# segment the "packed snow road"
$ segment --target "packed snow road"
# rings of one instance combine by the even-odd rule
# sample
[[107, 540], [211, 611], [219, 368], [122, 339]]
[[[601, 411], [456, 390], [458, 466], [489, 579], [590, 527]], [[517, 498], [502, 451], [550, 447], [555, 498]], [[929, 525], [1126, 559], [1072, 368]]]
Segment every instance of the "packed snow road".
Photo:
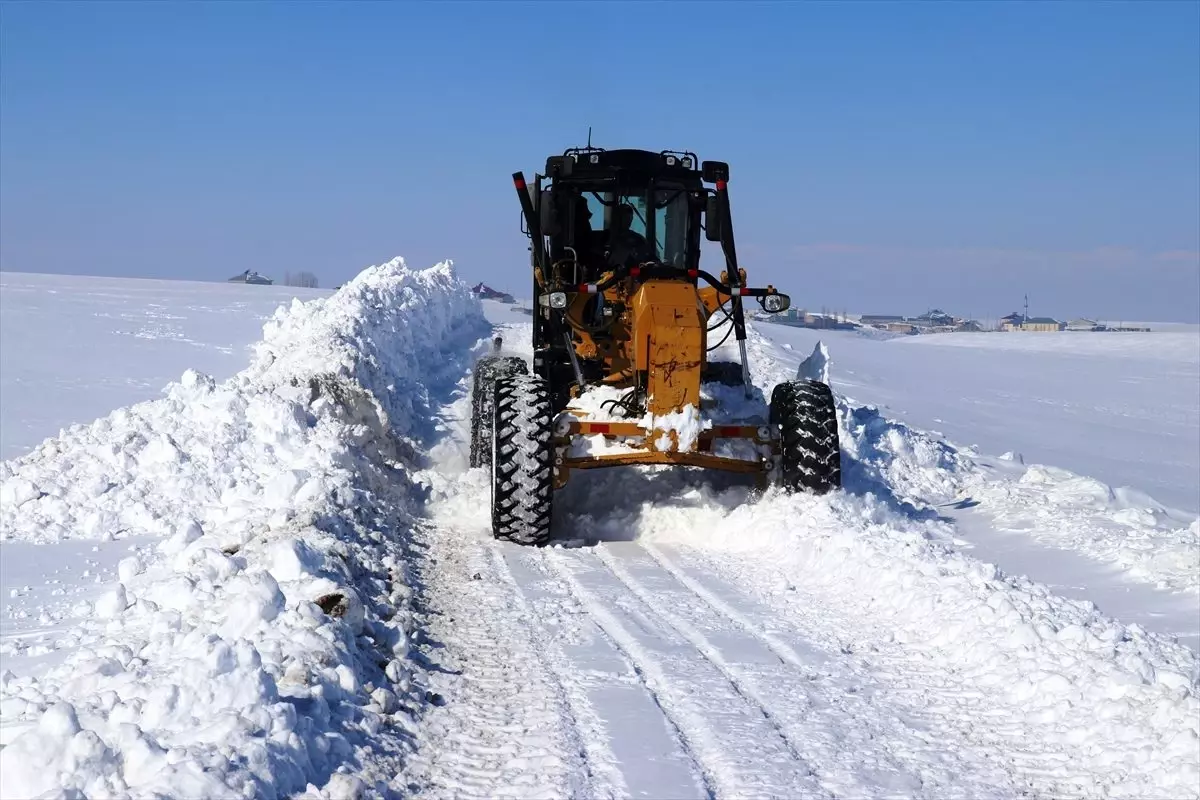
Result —
[[[1119, 499], [1080, 476], [983, 457], [838, 398], [846, 490], [823, 497], [782, 495], [680, 470], [616, 469], [577, 474], [556, 501], [556, 542], [547, 548], [518, 548], [490, 537], [488, 474], [467, 468], [470, 366], [497, 329], [515, 351], [528, 353], [529, 318], [499, 303], [477, 303], [447, 265], [413, 271], [398, 261], [368, 270], [331, 297], [282, 310], [270, 321], [250, 367], [224, 383], [190, 371], [163, 397], [69, 429], [0, 468], [0, 525], [6, 586], [15, 586], [0, 645], [0, 796], [82, 795], [529, 797], [1200, 797], [1200, 663], [1183, 636], [1194, 622], [1162, 613], [1169, 601], [1196, 607], [1196, 522]], [[1072, 594], [1008, 568], [1041, 547], [1105, 572]], [[794, 373], [799, 357], [752, 330], [751, 369], [764, 389]], [[1136, 621], [1091, 602], [1098, 585], [1144, 589]], [[57, 558], [53, 579], [28, 592], [29, 574]]]
[[[894, 495], [900, 488], [873, 484], [860, 465], [848, 496], [834, 499], [765, 495], [668, 470], [618, 469], [574, 476], [559, 505], [556, 546], [536, 549], [495, 542], [490, 537], [488, 474], [465, 470], [470, 398], [464, 395], [442, 412], [452, 434], [432, 452], [430, 518], [418, 537], [429, 549], [424, 575], [434, 687], [461, 703], [429, 712], [432, 746], [415, 755], [406, 782], [429, 796], [867, 797], [1137, 796], [1194, 782], [1194, 703], [1195, 660], [1191, 653], [1106, 620], [1093, 610], [930, 542], [946, 534], [947, 518], [924, 513]], [[1149, 657], [1159, 671], [1152, 687], [1113, 683], [1112, 657], [1128, 665]], [[529, 339], [529, 326], [499, 314], [498, 332], [516, 349]], [[1180, 700], [1164, 741], [1156, 731], [1170, 697]], [[881, 443], [850, 435], [850, 452], [863, 458]], [[1127, 741], [1145, 735], [1158, 745], [1130, 751]], [[910, 436], [917, 450], [932, 443]], [[885, 442], [897, 430], [874, 433]]]

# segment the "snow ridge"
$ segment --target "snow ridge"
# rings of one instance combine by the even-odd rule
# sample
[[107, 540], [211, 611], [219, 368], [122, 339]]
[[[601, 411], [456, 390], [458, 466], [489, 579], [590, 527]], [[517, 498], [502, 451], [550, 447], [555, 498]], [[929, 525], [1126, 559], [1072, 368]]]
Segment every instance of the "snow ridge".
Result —
[[[1200, 596], [1200, 518], [1166, 507], [1143, 494], [1126, 489], [1114, 489], [1098, 480], [1055, 467], [982, 457], [971, 448], [958, 448], [932, 433], [923, 432], [883, 415], [878, 409], [837, 393], [843, 450], [852, 458], [847, 470], [872, 483], [872, 490], [892, 503], [906, 506], [910, 512], [936, 515], [935, 506], [965, 503], [985, 509], [999, 528], [1018, 531], [1054, 548], [1076, 550], [1091, 558], [1124, 569], [1130, 577], [1165, 589]], [[748, 329], [752, 371], [767, 386], [817, 368], [828, 377], [833, 359], [821, 342], [799, 367], [789, 367], [781, 351], [754, 328]]]
[[190, 370], [159, 399], [119, 410], [89, 425], [74, 426], [20, 459], [0, 465], [0, 539], [38, 542], [74, 539], [142, 541], [120, 565], [121, 582], [96, 604], [86, 624], [59, 644], [67, 655], [38, 678], [0, 675], [4, 745], [0, 752], [0, 796], [34, 796], [46, 792], [187, 796], [292, 796], [306, 791], [346, 796], [360, 790], [382, 792], [410, 750], [415, 712], [425, 701], [409, 656], [413, 628], [406, 538], [418, 488], [411, 477], [441, 376], [487, 329], [479, 304], [447, 263], [416, 271], [397, 259], [366, 270], [332, 296], [280, 309], [267, 326], [252, 365], [223, 384]]

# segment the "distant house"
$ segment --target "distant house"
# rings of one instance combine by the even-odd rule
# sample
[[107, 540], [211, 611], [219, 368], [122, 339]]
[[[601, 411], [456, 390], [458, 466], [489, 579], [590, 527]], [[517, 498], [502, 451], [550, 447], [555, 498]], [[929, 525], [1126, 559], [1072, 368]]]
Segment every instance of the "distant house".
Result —
[[229, 279], [229, 282], [234, 282], [258, 285], [273, 285], [273, 280], [254, 271], [247, 270], [243, 273], [235, 276]]
[[959, 324], [955, 328], [955, 332], [982, 332], [983, 329], [980, 323], [974, 320], [969, 320]]
[[960, 321], [939, 309], [932, 309], [917, 317], [913, 323], [928, 327], [942, 327], [955, 325]]
[[862, 315], [859, 322], [863, 325], [884, 328], [891, 324], [905, 322], [905, 317], [898, 315]]
[[1003, 331], [1011, 331], [1020, 329], [1025, 320], [1025, 316], [1017, 312], [1014, 312], [1000, 319], [1000, 329]]
[[491, 299], [510, 304], [516, 302], [511, 294], [500, 292], [491, 288], [481, 282], [472, 288], [472, 292], [482, 299]]
[[1027, 318], [1021, 326], [1021, 331], [1044, 332], [1055, 332], [1063, 330], [1065, 323], [1060, 322], [1052, 318], [1041, 317]]
[[1066, 330], [1071, 331], [1096, 331], [1103, 330], [1103, 326], [1096, 321], [1085, 318], [1081, 318], [1069, 321], [1066, 325]]

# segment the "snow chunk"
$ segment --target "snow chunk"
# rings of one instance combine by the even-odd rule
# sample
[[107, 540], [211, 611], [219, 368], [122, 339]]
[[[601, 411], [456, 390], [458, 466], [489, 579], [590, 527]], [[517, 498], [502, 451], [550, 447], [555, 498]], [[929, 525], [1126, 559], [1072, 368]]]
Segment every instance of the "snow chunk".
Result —
[[814, 380], [829, 384], [829, 357], [828, 350], [822, 341], [818, 340], [811, 354], [801, 362], [797, 370], [796, 377], [801, 380]]
[[699, 407], [692, 405], [688, 405], [677, 411], [657, 416], [649, 412], [643, 416], [640, 422], [648, 430], [661, 432], [657, 445], [660, 450], [671, 451], [689, 451], [694, 448], [701, 432], [712, 428], [712, 419], [702, 418]]
[[130, 606], [124, 584], [118, 583], [114, 588], [102, 596], [95, 604], [95, 613], [102, 618], [114, 618], [123, 613]]

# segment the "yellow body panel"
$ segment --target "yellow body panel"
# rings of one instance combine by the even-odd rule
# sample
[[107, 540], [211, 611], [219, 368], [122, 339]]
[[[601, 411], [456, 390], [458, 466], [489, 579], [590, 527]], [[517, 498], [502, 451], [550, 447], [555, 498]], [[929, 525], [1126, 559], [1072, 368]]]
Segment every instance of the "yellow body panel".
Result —
[[[579, 291], [572, 298], [565, 315], [573, 330], [572, 341], [580, 359], [601, 360], [604, 365], [603, 384], [620, 388], [631, 388], [641, 380], [648, 400], [648, 410], [655, 415], [665, 415], [682, 410], [686, 406], [699, 406], [701, 372], [707, 359], [707, 340], [709, 317], [731, 298], [708, 286], [700, 287], [690, 281], [658, 279], [639, 283], [631, 279], [613, 283], [602, 294], [603, 303], [613, 310], [614, 317], [598, 331], [593, 317], [597, 295]], [[593, 280], [601, 284], [612, 276], [606, 272]], [[739, 269], [740, 283], [746, 284], [746, 270]], [[728, 275], [722, 271], [720, 279], [727, 282]]]
[[700, 379], [705, 349], [706, 323], [707, 314], [693, 285], [680, 281], [651, 280], [641, 285], [632, 298], [633, 334], [629, 343], [636, 368], [647, 372], [647, 386], [648, 410], [655, 415], [665, 415], [700, 402]]

